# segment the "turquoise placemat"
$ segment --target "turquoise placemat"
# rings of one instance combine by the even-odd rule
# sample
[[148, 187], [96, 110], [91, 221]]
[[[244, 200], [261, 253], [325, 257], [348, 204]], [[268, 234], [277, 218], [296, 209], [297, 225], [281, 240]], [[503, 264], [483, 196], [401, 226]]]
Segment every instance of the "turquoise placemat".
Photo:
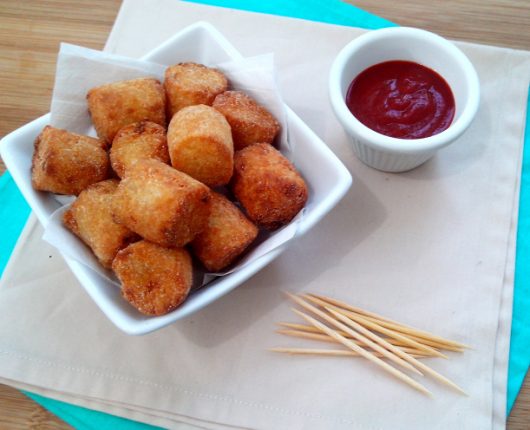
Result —
[[304, 19], [319, 22], [371, 29], [375, 29], [396, 26], [394, 23], [339, 0], [300, 0], [296, 1], [274, 0], [269, 1], [249, 0], [185, 0], [194, 3], [202, 4], [269, 14]]
[[[519, 391], [530, 362], [530, 234], [530, 117], [527, 116], [519, 215], [514, 302], [508, 383], [507, 404], [509, 413]], [[305, 19], [321, 22], [372, 29], [396, 26], [391, 22], [338, 0], [270, 1], [266, 2], [237, 0], [194, 0], [192, 2], [237, 9]], [[0, 179], [0, 233], [3, 239], [0, 243], [0, 274], [2, 273], [18, 237], [31, 211], [7, 172]], [[106, 429], [129, 430], [155, 430], [159, 428], [87, 409], [26, 392], [28, 396], [75, 428], [81, 430], [99, 430]], [[530, 112], [530, 97], [527, 111]]]
[[513, 310], [508, 378], [507, 411], [510, 412], [521, 387], [530, 364], [530, 94], [529, 92], [527, 104], [521, 183], [520, 187], [518, 227], [517, 236]]
[[83, 430], [104, 430], [108, 429], [117, 430], [162, 430], [161, 428], [115, 416], [95, 411], [85, 408], [54, 400], [33, 393], [25, 392], [26, 395], [76, 429]]
[[1, 276], [22, 230], [31, 211], [25, 200], [8, 172], [0, 177], [0, 211], [0, 236], [2, 239], [0, 242], [0, 276]]

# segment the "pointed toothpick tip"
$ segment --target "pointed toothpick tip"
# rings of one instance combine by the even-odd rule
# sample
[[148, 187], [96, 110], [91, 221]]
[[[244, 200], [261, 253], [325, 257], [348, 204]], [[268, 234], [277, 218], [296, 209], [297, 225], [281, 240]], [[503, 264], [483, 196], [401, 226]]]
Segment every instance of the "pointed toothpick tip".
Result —
[[290, 327], [290, 324], [292, 323], [284, 322], [276, 322], [275, 324], [280, 327]]
[[303, 318], [307, 320], [307, 318], [311, 318], [310, 316], [300, 310], [293, 307], [289, 308], [295, 313], [298, 315], [302, 316]]
[[286, 353], [290, 354], [288, 350], [285, 349], [287, 348], [277, 347], [273, 347], [266, 349], [271, 352], [282, 353]]
[[469, 397], [469, 394], [456, 384], [451, 381], [451, 383], [449, 386], [455, 390], [455, 391], [464, 396]]

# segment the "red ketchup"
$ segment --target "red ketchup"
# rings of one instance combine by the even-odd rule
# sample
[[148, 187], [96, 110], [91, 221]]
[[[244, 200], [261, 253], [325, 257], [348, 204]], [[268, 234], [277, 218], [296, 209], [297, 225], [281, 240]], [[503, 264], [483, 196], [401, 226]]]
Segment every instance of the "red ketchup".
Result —
[[445, 80], [436, 72], [426, 67], [416, 63], [407, 61], [388, 61], [371, 66], [358, 75], [350, 84], [346, 97], [346, 103], [349, 109], [358, 120], [371, 129], [387, 136], [404, 139], [415, 139], [428, 137], [439, 133], [448, 128], [454, 118], [455, 108], [455, 102], [451, 89]]

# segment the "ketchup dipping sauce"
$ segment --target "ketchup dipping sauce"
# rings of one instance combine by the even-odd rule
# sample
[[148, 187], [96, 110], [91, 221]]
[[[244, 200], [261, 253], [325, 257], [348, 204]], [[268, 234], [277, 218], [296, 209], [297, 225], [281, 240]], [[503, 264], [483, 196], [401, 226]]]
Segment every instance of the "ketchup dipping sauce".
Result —
[[371, 129], [386, 136], [403, 139], [417, 139], [429, 137], [438, 134], [449, 127], [454, 117], [455, 111], [455, 100], [451, 89], [445, 80], [433, 70], [414, 62], [406, 61], [386, 61], [370, 67], [362, 72], [351, 82], [346, 95], [346, 104], [353, 115], [362, 123]]

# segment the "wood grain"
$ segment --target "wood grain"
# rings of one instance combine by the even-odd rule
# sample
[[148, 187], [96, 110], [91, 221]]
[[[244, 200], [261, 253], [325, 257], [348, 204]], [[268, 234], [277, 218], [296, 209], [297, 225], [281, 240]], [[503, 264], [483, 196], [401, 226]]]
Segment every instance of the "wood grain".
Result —
[[[54, 76], [56, 58], [60, 42], [64, 41], [98, 49], [102, 48], [112, 26], [120, 5], [120, 0], [80, 0], [16, 1], [0, 0], [0, 137], [48, 111]], [[401, 25], [420, 27], [436, 32], [448, 38], [515, 48], [530, 50], [530, 0], [449, 0], [434, 2], [419, 0], [353, 0], [349, 2]], [[0, 385], [0, 429], [66, 429], [70, 427], [13, 388]], [[512, 430], [527, 430], [530, 426], [530, 376], [527, 375], [522, 391], [508, 420], [507, 429]], [[0, 161], [0, 174], [5, 169]]]
[[69, 429], [70, 427], [43, 408], [39, 406], [19, 391], [4, 385], [0, 385], [0, 429], [19, 430], [35, 429], [44, 430], [56, 430]]
[[[54, 81], [55, 65], [60, 42], [67, 42], [81, 45], [96, 49], [102, 49], [111, 29], [121, 4], [121, 0], [85, 0], [15, 1], [1, 0], [0, 7], [0, 137], [49, 111], [50, 99]], [[35, 429], [42, 430], [63, 430], [71, 427], [15, 389], [0, 384], [0, 429], [19, 430]], [[4, 169], [4, 165], [0, 161], [0, 174]]]
[[526, 0], [455, 0], [433, 1], [411, 0], [351, 0], [347, 2], [403, 26], [420, 27], [437, 33], [447, 38], [492, 45], [530, 50], [530, 2]]
[[530, 372], [527, 374], [523, 385], [507, 421], [507, 430], [528, 430], [530, 427]]

